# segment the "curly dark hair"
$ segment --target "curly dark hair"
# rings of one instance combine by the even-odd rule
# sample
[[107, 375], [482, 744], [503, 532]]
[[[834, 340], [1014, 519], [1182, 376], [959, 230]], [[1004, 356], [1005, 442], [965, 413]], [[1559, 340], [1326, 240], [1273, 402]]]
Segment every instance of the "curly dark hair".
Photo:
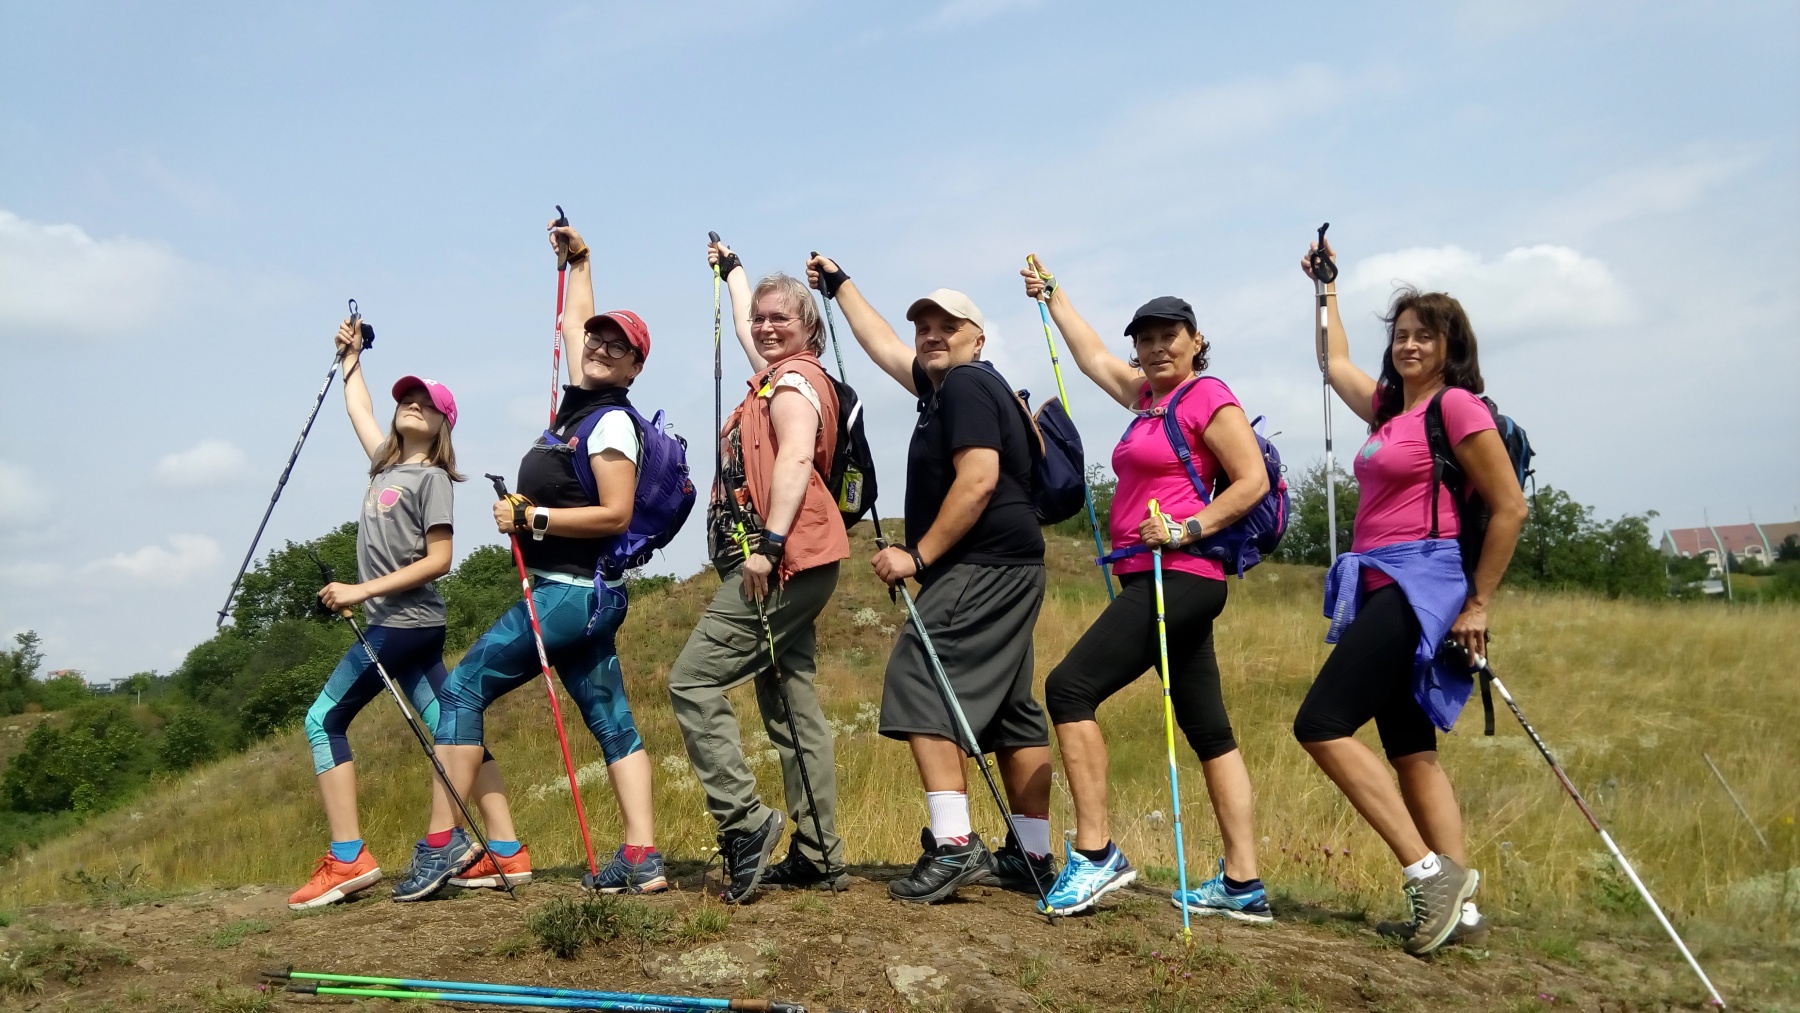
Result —
[[1443, 292], [1422, 292], [1410, 286], [1396, 290], [1387, 313], [1381, 318], [1387, 326], [1388, 342], [1383, 352], [1376, 392], [1376, 412], [1370, 427], [1371, 433], [1403, 411], [1404, 385], [1393, 364], [1392, 347], [1394, 325], [1403, 312], [1411, 309], [1425, 328], [1447, 339], [1443, 378], [1446, 387], [1458, 387], [1479, 395], [1484, 392], [1484, 382], [1479, 368], [1477, 339], [1466, 313], [1458, 300]]
[[[1210, 344], [1201, 332], [1190, 330], [1183, 322], [1182, 328], [1189, 336], [1199, 340], [1200, 346], [1193, 358], [1192, 369], [1195, 374], [1203, 373], [1208, 365], [1208, 354], [1210, 350]], [[1141, 369], [1141, 363], [1134, 351], [1127, 363], [1134, 369]], [[1133, 346], [1135, 350], [1136, 338], [1133, 336]]]

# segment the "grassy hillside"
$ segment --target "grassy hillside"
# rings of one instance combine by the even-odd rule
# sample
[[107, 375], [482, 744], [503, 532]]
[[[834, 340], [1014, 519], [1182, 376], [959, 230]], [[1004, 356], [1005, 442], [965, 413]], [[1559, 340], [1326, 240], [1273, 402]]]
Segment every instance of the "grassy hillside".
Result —
[[[1508, 592], [1495, 607], [1494, 664], [1665, 906], [1697, 930], [1789, 940], [1800, 915], [1800, 832], [1794, 827], [1800, 715], [1800, 609], [1783, 604], [1724, 610], [1710, 605], [1622, 603], [1577, 596]], [[1399, 908], [1396, 871], [1384, 848], [1291, 739], [1290, 720], [1324, 654], [1319, 571], [1268, 563], [1233, 588], [1217, 637], [1229, 708], [1255, 783], [1264, 877], [1279, 894], [1381, 912]], [[71, 873], [119, 876], [141, 866], [136, 880], [151, 888], [302, 882], [327, 838], [303, 738], [298, 729], [146, 793], [135, 803], [0, 867], [0, 907], [21, 906], [80, 891]], [[1478, 700], [1441, 748], [1467, 814], [1473, 863], [1484, 871], [1484, 905], [1498, 915], [1555, 921], [1645, 918], [1599, 844], [1504, 709], [1496, 739], [1482, 738]], [[820, 626], [820, 680], [827, 713], [839, 725], [840, 827], [854, 862], [911, 862], [925, 808], [907, 752], [874, 732], [883, 662], [903, 614], [868, 573], [866, 528]], [[662, 681], [717, 580], [709, 572], [636, 599], [621, 637], [629, 693], [647, 746], [658, 762], [659, 843], [676, 858], [704, 858], [715, 834], [679, 740]], [[500, 702], [486, 726], [509, 780], [519, 826], [539, 866], [578, 864], [580, 845], [540, 682]], [[1139, 866], [1173, 868], [1158, 688], [1149, 674], [1100, 713], [1112, 745], [1115, 834]], [[378, 699], [352, 729], [362, 791], [365, 836], [384, 868], [398, 872], [425, 824], [429, 770], [391, 706]], [[1081, 542], [1053, 534], [1051, 586], [1036, 638], [1041, 680], [1106, 601]], [[611, 850], [619, 828], [597, 747], [577, 723], [569, 729], [597, 845]], [[1190, 874], [1209, 874], [1219, 847], [1198, 766], [1184, 746], [1182, 768]], [[746, 687], [734, 695], [766, 799], [779, 798], [779, 778]], [[1766, 853], [1708, 772], [1701, 751], [1717, 761], [1775, 848]], [[1056, 833], [1072, 825], [1068, 794], [1058, 781], [1052, 819]], [[974, 803], [978, 826], [998, 834], [999, 818], [979, 793]]]

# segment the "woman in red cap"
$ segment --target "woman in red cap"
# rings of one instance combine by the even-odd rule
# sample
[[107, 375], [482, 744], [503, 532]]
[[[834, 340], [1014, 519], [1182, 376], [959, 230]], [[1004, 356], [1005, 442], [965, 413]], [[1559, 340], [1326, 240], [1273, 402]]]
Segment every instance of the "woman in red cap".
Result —
[[[567, 260], [570, 273], [563, 337], [570, 376], [551, 428], [535, 441], [520, 465], [515, 494], [496, 502], [493, 516], [502, 535], [518, 535], [547, 656], [602, 749], [623, 821], [623, 844], [597, 875], [584, 875], [584, 886], [606, 893], [658, 892], [667, 888], [662, 859], [654, 844], [652, 768], [625, 695], [615, 636], [628, 611], [624, 580], [600, 577], [598, 563], [611, 538], [626, 532], [632, 517], [642, 453], [641, 435], [630, 412], [605, 409], [629, 406], [628, 389], [643, 368], [651, 347], [648, 329], [636, 314], [621, 309], [594, 316], [589, 249], [572, 227], [551, 225], [551, 243]], [[483, 712], [499, 697], [539, 676], [540, 661], [525, 602], [520, 601], [479, 638], [445, 682], [436, 727], [437, 752], [460, 792], [476, 788], [483, 755]], [[455, 811], [447, 796], [435, 793], [429, 835], [416, 849], [411, 872], [394, 890], [395, 900], [423, 900], [444, 885], [499, 886], [501, 871], [514, 883], [529, 877], [530, 863], [518, 841], [490, 839], [493, 855], [481, 856], [478, 845], [455, 832]], [[583, 454], [596, 495], [590, 497], [576, 457]]]
[[[343, 322], [335, 339], [342, 358], [346, 407], [354, 430], [371, 462], [357, 538], [359, 583], [330, 583], [319, 592], [320, 601], [333, 612], [363, 605], [369, 645], [429, 725], [437, 720], [438, 696], [446, 675], [442, 657], [447, 611], [432, 582], [450, 570], [452, 559], [452, 482], [464, 480], [457, 469], [451, 436], [458, 410], [449, 389], [433, 380], [405, 375], [391, 389], [397, 406], [388, 432], [381, 431], [359, 362], [360, 338], [351, 320]], [[350, 647], [304, 718], [332, 840], [307, 884], [290, 896], [289, 907], [298, 910], [334, 903], [372, 885], [381, 878], [381, 870], [360, 838], [354, 766], [346, 733], [354, 716], [383, 690], [373, 659], [360, 645]], [[511, 834], [510, 814], [499, 792], [485, 792], [483, 809], [490, 832]], [[487, 762], [481, 780], [497, 787], [498, 771]]]

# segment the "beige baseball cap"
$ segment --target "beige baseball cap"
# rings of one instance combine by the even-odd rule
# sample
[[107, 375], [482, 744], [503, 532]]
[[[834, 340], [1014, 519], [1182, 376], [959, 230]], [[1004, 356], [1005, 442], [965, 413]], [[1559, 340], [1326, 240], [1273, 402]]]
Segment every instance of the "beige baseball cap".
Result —
[[985, 331], [984, 319], [979, 309], [966, 294], [955, 290], [940, 288], [917, 300], [907, 309], [906, 316], [907, 321], [915, 321], [922, 309], [928, 306], [937, 306], [955, 317], [971, 321], [980, 330]]

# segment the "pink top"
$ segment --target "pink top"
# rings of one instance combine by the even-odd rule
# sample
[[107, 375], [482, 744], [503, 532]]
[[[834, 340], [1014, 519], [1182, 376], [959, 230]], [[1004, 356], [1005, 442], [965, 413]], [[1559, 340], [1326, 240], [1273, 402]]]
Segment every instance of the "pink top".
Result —
[[[1165, 434], [1161, 415], [1135, 418], [1113, 453], [1112, 462], [1117, 481], [1110, 517], [1110, 533], [1114, 550], [1140, 545], [1139, 526], [1149, 515], [1148, 501], [1155, 498], [1166, 515], [1180, 522], [1198, 513], [1204, 505]], [[1222, 466], [1201, 436], [1217, 411], [1226, 406], [1241, 406], [1224, 382], [1206, 375], [1193, 381], [1177, 408], [1177, 422], [1191, 449], [1191, 461], [1209, 491], [1224, 473]], [[1163, 555], [1164, 568], [1214, 579], [1225, 579], [1223, 563], [1172, 550]], [[1142, 553], [1115, 563], [1114, 573], [1148, 572], [1154, 567], [1151, 554]], [[1147, 382], [1139, 394], [1140, 409], [1151, 406], [1153, 395]]]
[[[1432, 465], [1424, 419], [1429, 397], [1410, 410], [1389, 420], [1370, 436], [1356, 455], [1353, 468], [1361, 493], [1355, 520], [1352, 551], [1359, 552], [1390, 544], [1424, 539], [1430, 532]], [[1490, 411], [1477, 395], [1458, 387], [1447, 390], [1441, 402], [1446, 432], [1453, 448], [1473, 433], [1496, 428]], [[1437, 503], [1439, 538], [1455, 538], [1460, 532], [1460, 520], [1448, 492], [1440, 490]], [[1363, 568], [1365, 591], [1393, 583], [1392, 579], [1373, 568]]]

